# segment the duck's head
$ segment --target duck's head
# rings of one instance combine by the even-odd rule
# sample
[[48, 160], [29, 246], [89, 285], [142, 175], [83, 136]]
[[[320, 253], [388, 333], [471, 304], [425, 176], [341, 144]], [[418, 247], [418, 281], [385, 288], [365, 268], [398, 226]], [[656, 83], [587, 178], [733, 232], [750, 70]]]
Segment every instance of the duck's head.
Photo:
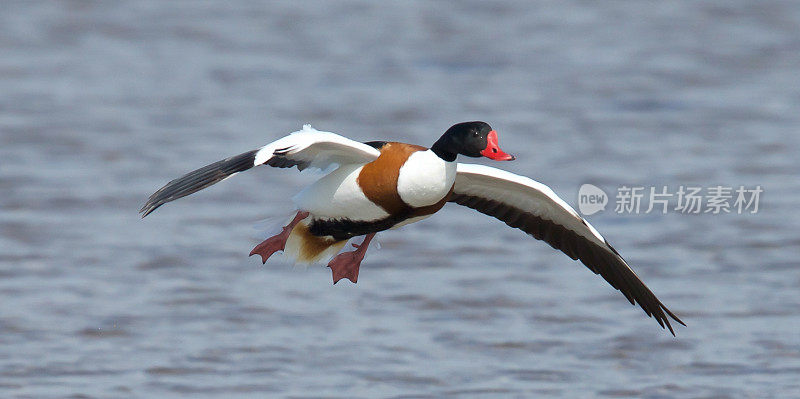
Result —
[[460, 154], [470, 157], [479, 157], [483, 156], [498, 161], [510, 161], [515, 159], [515, 157], [502, 151], [499, 147], [498, 142], [498, 134], [489, 124], [479, 121], [465, 122], [452, 125], [430, 149], [441, 158], [449, 162], [455, 161], [457, 155]]

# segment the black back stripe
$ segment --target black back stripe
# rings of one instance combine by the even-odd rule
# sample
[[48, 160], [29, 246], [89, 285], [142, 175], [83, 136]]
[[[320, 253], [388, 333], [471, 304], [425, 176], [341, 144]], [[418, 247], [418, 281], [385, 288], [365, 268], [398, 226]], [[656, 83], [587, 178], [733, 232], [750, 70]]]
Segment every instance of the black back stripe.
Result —
[[604, 247], [560, 225], [504, 203], [494, 200], [475, 196], [453, 193], [449, 201], [469, 207], [487, 215], [495, 217], [512, 227], [517, 228], [561, 251], [573, 259], [579, 260], [594, 273], [600, 275], [613, 287], [621, 292], [632, 304], [638, 303], [648, 316], [653, 316], [661, 326], [667, 328], [674, 336], [674, 331], [670, 324], [669, 317], [681, 324], [686, 325], [659, 301], [640, 279], [632, 272], [619, 254], [608, 244]]
[[286, 158], [280, 155], [275, 155], [264, 163], [269, 166], [281, 168], [289, 168], [297, 166], [298, 170], [304, 170], [308, 166], [308, 162], [298, 161]]
[[368, 145], [374, 148], [379, 150], [389, 142], [386, 141], [371, 141], [367, 142], [364, 142], [364, 144]]

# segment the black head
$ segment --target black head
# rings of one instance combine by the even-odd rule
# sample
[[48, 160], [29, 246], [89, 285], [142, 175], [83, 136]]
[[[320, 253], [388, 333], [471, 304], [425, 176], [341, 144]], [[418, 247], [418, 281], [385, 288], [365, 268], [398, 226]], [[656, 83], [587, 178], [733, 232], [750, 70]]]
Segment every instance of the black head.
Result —
[[477, 157], [484, 156], [494, 160], [515, 160], [514, 156], [501, 151], [498, 145], [498, 137], [496, 132], [487, 123], [478, 121], [459, 123], [451, 126], [431, 148], [433, 152], [443, 159], [450, 162], [454, 161], [459, 153], [460, 154], [471, 157]]

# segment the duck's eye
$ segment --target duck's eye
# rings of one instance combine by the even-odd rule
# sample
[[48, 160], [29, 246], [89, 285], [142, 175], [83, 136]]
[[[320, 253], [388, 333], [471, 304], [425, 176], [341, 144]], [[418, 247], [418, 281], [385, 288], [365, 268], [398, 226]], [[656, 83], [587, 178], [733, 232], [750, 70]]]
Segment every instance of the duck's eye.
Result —
[[473, 131], [473, 136], [476, 137], [480, 136], [479, 135], [479, 134], [476, 130], [474, 133]]

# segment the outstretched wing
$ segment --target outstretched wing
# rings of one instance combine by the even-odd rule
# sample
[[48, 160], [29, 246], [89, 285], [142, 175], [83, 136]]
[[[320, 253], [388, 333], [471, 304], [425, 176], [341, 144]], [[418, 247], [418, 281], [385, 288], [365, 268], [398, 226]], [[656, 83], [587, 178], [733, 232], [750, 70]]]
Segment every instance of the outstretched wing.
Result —
[[306, 124], [301, 131], [295, 132], [258, 149], [250, 151], [210, 164], [171, 181], [150, 196], [140, 211], [143, 218], [165, 203], [184, 197], [255, 166], [266, 165], [282, 168], [289, 168], [296, 166], [300, 170], [310, 167], [325, 169], [335, 164], [359, 164], [373, 161], [380, 155], [380, 151], [369, 145], [354, 141], [333, 133], [318, 131]]
[[632, 304], [638, 303], [648, 316], [654, 317], [662, 327], [666, 327], [674, 335], [668, 316], [681, 324], [686, 325], [659, 301], [619, 254], [596, 229], [580, 216], [548, 187], [531, 179], [498, 169], [481, 165], [459, 163], [453, 193], [449, 201], [463, 205], [500, 220], [512, 227], [520, 229], [537, 239], [545, 241], [554, 248], [581, 262], [595, 273], [600, 275], [615, 288], [623, 293]]

